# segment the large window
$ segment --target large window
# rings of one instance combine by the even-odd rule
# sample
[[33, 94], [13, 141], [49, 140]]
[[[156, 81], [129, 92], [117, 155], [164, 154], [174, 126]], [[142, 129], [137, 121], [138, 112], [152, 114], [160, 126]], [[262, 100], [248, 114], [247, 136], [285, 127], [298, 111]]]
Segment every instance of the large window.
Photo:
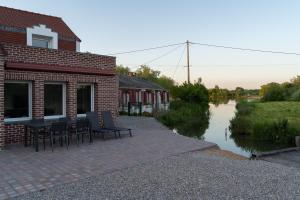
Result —
[[32, 38], [32, 46], [44, 48], [51, 48], [51, 43], [52, 39], [49, 37], [40, 36], [36, 35], [33, 35]]
[[91, 84], [79, 84], [77, 87], [77, 114], [80, 116], [84, 116], [86, 113], [94, 110], [94, 86]]
[[31, 83], [29, 82], [22, 82], [6, 81], [4, 85], [4, 113], [5, 121], [12, 121], [27, 120], [31, 118], [31, 113], [32, 101], [31, 90], [32, 92]]
[[45, 83], [44, 90], [44, 112], [45, 118], [53, 118], [62, 117], [66, 116], [66, 89], [65, 84], [59, 83]]

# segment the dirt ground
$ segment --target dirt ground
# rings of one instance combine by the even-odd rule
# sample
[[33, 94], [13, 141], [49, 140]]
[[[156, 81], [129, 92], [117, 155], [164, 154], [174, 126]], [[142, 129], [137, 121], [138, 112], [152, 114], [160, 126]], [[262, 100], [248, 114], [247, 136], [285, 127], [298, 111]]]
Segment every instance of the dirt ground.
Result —
[[247, 160], [248, 158], [234, 153], [230, 151], [220, 149], [219, 147], [214, 147], [201, 151], [202, 152], [209, 155], [214, 155], [228, 158], [234, 160]]

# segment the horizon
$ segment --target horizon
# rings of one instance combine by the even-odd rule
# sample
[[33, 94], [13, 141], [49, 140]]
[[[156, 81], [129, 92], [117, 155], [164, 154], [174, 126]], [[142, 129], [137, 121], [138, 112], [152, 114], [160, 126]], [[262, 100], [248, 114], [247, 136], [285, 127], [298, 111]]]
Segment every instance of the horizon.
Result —
[[[135, 50], [189, 41], [219, 45], [275, 51], [294, 52], [300, 52], [300, 30], [297, 20], [300, 16], [299, 10], [300, 2], [294, 0], [287, 3], [277, 0], [243, 2], [232, 0], [224, 2], [219, 0], [207, 1], [190, 1], [186, 2], [174, 1], [140, 1], [122, 2], [114, 0], [107, 2], [102, 1], [76, 2], [68, 0], [62, 2], [46, 0], [42, 2], [30, 0], [25, 2], [20, 0], [0, 0], [0, 5], [17, 9], [61, 17], [72, 30], [82, 40], [81, 51], [107, 55], [111, 53]], [[233, 89], [237, 87], [242, 87], [246, 89], [259, 89], [261, 85], [271, 82], [286, 82], [300, 74], [300, 56], [241, 51], [192, 45], [190, 50], [191, 70], [191, 82], [201, 77], [203, 82], [209, 89], [217, 85], [221, 88]], [[163, 74], [174, 79], [180, 83], [186, 81], [186, 56], [183, 52], [184, 45], [171, 53], [149, 64], [152, 69], [159, 70]], [[130, 54], [117, 55], [117, 65], [122, 64], [129, 67], [134, 71], [137, 67], [165, 54], [175, 47], [161, 49]], [[73, 9], [66, 9], [71, 5]]]

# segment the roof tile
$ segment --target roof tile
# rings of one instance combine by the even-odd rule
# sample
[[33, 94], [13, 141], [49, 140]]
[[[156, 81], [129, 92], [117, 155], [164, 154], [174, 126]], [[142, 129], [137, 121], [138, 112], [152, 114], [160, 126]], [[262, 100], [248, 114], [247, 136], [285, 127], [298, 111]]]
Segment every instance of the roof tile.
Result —
[[79, 41], [81, 41], [80, 40], [65, 23], [60, 17], [56, 17], [37, 13], [10, 8], [6, 7], [0, 6], [0, 24], [2, 25], [9, 26], [17, 28], [23, 28], [32, 27], [36, 25], [42, 24], [46, 25], [46, 27], [50, 28], [61, 36], [66, 37], [70, 37], [74, 38]]

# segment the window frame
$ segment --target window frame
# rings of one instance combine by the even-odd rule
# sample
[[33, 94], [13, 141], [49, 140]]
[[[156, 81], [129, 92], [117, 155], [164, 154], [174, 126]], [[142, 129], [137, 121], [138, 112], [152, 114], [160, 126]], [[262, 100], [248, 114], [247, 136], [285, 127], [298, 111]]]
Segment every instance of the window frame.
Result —
[[[94, 90], [95, 92], [94, 88], [94, 84], [92, 83], [78, 83], [77, 86], [87, 86], [91, 86], [91, 111], [89, 112], [93, 112], [94, 110], [94, 101], [95, 103], [94, 99], [95, 95]], [[77, 114], [77, 117], [86, 117], [86, 114]], [[76, 88], [76, 102], [77, 102], [77, 87]], [[76, 104], [76, 113], [77, 111], [77, 105], [78, 107], [77, 103]]]
[[10, 80], [6, 80], [4, 81], [4, 85], [5, 87], [5, 83], [24, 84], [24, 83], [28, 84], [28, 117], [9, 118], [5, 118], [4, 116], [4, 122], [14, 122], [23, 121], [27, 121], [32, 119], [32, 82], [30, 81], [26, 81]]
[[[44, 85], [44, 94], [45, 92], [45, 85], [62, 85], [62, 102], [63, 100], [62, 111], [63, 111], [62, 115], [54, 115], [46, 116], [44, 112], [44, 119], [55, 119], [62, 118], [66, 117], [66, 83], [64, 82], [45, 82]], [[44, 100], [44, 111], [45, 109], [45, 98]]]
[[35, 47], [40, 48], [44, 48], [46, 47], [42, 47], [34, 46], [33, 43], [34, 40], [47, 41], [47, 47], [45, 48], [51, 49], [52, 47], [52, 42], [53, 38], [46, 36], [33, 34], [32, 37], [32, 46]]

